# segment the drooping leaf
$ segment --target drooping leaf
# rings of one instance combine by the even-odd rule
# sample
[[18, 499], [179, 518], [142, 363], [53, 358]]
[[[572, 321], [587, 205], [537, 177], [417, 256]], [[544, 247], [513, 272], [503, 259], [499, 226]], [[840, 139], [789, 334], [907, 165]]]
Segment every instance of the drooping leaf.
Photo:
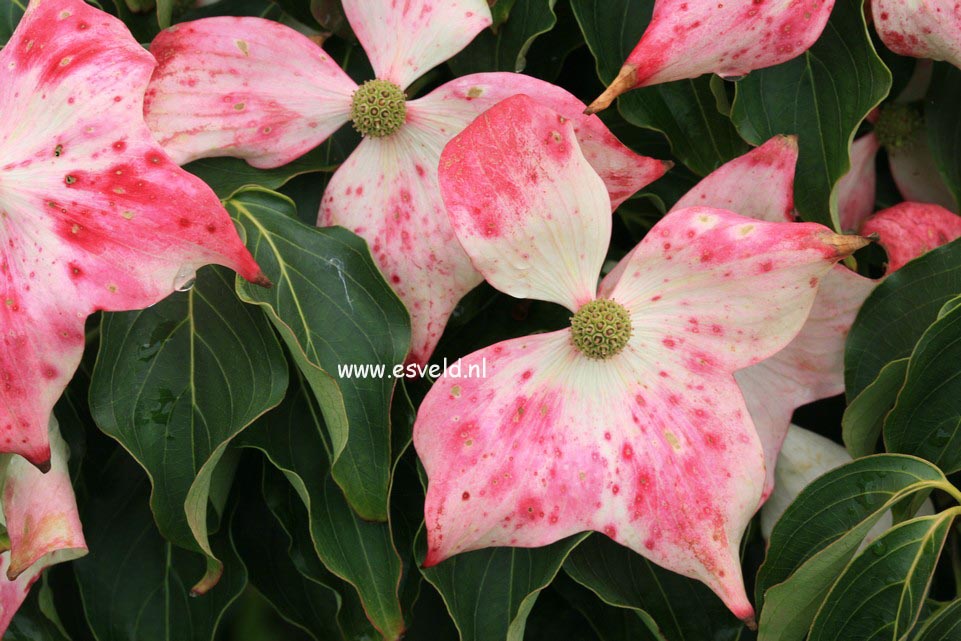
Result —
[[[523, 641], [528, 616], [541, 590], [550, 584], [573, 549], [585, 538], [587, 534], [579, 534], [540, 548], [491, 548], [460, 554], [436, 566], [420, 570], [426, 579], [439, 591], [460, 633], [460, 641]], [[425, 541], [421, 538], [417, 549], [426, 549]]]
[[218, 585], [203, 596], [192, 597], [190, 587], [197, 576], [203, 574], [205, 564], [200, 556], [183, 550], [163, 538], [155, 526], [148, 502], [150, 485], [134, 461], [119, 449], [98, 474], [95, 489], [82, 512], [90, 554], [74, 564], [87, 622], [99, 641], [212, 641], [226, 610], [243, 590], [247, 582], [246, 571], [227, 542], [225, 533], [211, 538], [212, 550], [224, 562], [224, 572]]
[[721, 601], [702, 583], [662, 569], [635, 553], [603, 536], [593, 535], [572, 552], [564, 566], [565, 572], [580, 584], [590, 589], [603, 601], [614, 606], [634, 610], [655, 638], [667, 641], [693, 641], [704, 639], [735, 637], [744, 628], [744, 624], [731, 614]]
[[827, 473], [811, 483], [789, 507], [775, 526], [770, 539], [767, 556], [757, 575], [756, 597], [761, 605], [760, 641], [802, 641], [825, 597], [841, 571], [848, 563], [867, 534], [884, 513], [903, 499], [946, 484], [945, 476], [934, 466], [917, 458], [899, 455], [878, 455], [860, 459]]
[[219, 566], [208, 543], [208, 496], [214, 471], [231, 439], [264, 412], [280, 403], [287, 385], [287, 367], [283, 352], [269, 324], [256, 307], [241, 304], [234, 293], [234, 276], [225, 269], [210, 267], [200, 271], [195, 285], [188, 291], [178, 293], [145, 310], [106, 315], [102, 324], [100, 350], [91, 382], [91, 408], [98, 427], [121, 443], [146, 470], [152, 482], [151, 507], [162, 534], [176, 545], [205, 553], [211, 565], [199, 592], [216, 582]]
[[865, 302], [853, 326], [847, 342], [845, 358], [845, 378], [847, 399], [854, 399], [877, 378], [882, 368], [891, 361], [909, 356], [922, 335], [936, 319], [943, 305], [961, 292], [961, 241], [956, 241], [932, 251], [908, 264], [887, 278]]
[[[456, 75], [461, 76], [473, 73], [493, 71], [523, 72], [527, 65], [526, 54], [537, 37], [550, 31], [558, 21], [554, 11], [555, 0], [523, 0], [514, 4], [505, 22], [497, 26], [496, 32], [491, 28], [484, 30], [461, 52], [449, 60], [448, 64]], [[493, 10], [497, 9], [498, 5], [494, 5]]]
[[811, 627], [809, 641], [847, 641], [851, 639], [874, 641], [906, 639], [917, 620], [948, 532], [957, 513], [955, 509], [940, 514], [922, 517], [897, 525], [868, 546], [844, 571], [832, 588]]
[[[364, 521], [353, 511], [331, 475], [329, 445], [325, 441], [324, 420], [307, 383], [293, 385], [285, 402], [275, 411], [265, 416], [241, 436], [240, 445], [255, 448], [265, 453], [272, 464], [283, 473], [301, 503], [306, 506], [310, 537], [316, 554], [330, 572], [343, 579], [356, 589], [370, 620], [387, 639], [396, 639], [402, 634], [405, 625], [399, 593], [403, 570], [400, 558], [392, 540], [390, 527], [387, 523]], [[295, 512], [291, 507], [282, 521], [291, 529]], [[286, 502], [291, 489], [278, 489], [280, 500]]]
[[551, 588], [559, 593], [568, 604], [579, 612], [589, 623], [601, 641], [664, 641], [664, 637], [656, 637], [642, 619], [644, 615], [632, 609], [608, 606], [601, 601], [597, 595], [572, 579], [565, 573], [560, 573], [551, 584]]
[[961, 298], [956, 298], [946, 304], [939, 318], [920, 339], [909, 360], [903, 386], [897, 396], [897, 402], [884, 422], [884, 440], [887, 451], [914, 455], [932, 462], [948, 475], [961, 469], [961, 408], [957, 405], [961, 394], [961, 382], [956, 365], [961, 354]]
[[[632, 91], [622, 97], [618, 108], [630, 124], [662, 132], [670, 142], [675, 155], [688, 167], [699, 175], [706, 175], [727, 161], [746, 152], [749, 147], [739, 136], [730, 119], [718, 111], [708, 75], [694, 80], [683, 80]], [[606, 84], [613, 80], [628, 54], [638, 41], [650, 20], [653, 0], [580, 0], [571, 4], [588, 45], [596, 60], [599, 78]]]
[[868, 34], [860, 0], [837, 0], [827, 26], [819, 40], [802, 56], [777, 66], [753, 72], [739, 82], [731, 116], [741, 135], [752, 144], [759, 144], [778, 134], [798, 134], [800, 153], [795, 185], [796, 206], [803, 219], [840, 228], [836, 185], [850, 168], [849, 151], [856, 130], [867, 115], [889, 93], [892, 76], [878, 56]]
[[235, 194], [226, 204], [245, 232], [247, 244], [275, 285], [269, 291], [240, 285], [238, 291], [243, 300], [261, 305], [282, 336], [319, 401], [332, 451], [332, 475], [354, 508], [363, 518], [386, 520], [390, 463], [390, 404], [395, 382], [383, 373], [366, 379], [341, 375], [337, 366], [384, 365], [388, 373], [405, 359], [409, 346], [410, 330], [408, 314], [378, 271], [363, 240], [341, 228], [317, 229], [295, 221], [294, 203], [276, 194], [260, 189], [246, 189]]
[[891, 362], [884, 366], [876, 379], [861, 392], [847, 407], [843, 416], [842, 425], [843, 430], [842, 434], [845, 445], [852, 457], [858, 458], [875, 453], [878, 441], [881, 436], [885, 418], [893, 406], [898, 392], [904, 384], [909, 359], [903, 358]]

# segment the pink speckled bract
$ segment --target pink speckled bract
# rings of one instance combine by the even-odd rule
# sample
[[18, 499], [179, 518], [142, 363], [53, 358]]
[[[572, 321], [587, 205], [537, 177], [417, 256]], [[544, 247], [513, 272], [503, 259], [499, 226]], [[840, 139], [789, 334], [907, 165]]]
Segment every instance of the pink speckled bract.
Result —
[[[766, 499], [773, 488], [776, 462], [794, 411], [799, 407], [843, 392], [844, 350], [845, 341], [859, 309], [878, 283], [853, 272], [841, 265], [836, 265], [821, 280], [812, 310], [798, 335], [783, 349], [776, 354], [735, 374], [764, 449], [767, 473], [762, 500]], [[778, 136], [746, 154], [730, 161], [705, 178], [677, 202], [675, 210], [697, 204], [726, 209], [761, 220], [780, 222], [793, 219], [793, 187], [798, 150], [795, 137]], [[874, 195], [872, 183], [870, 200], [873, 206]]]
[[514, 96], [489, 109], [447, 145], [440, 163], [440, 186], [458, 237], [480, 272], [504, 292], [559, 302], [573, 310], [597, 296], [614, 300], [628, 310], [634, 332], [624, 351], [606, 361], [588, 359], [572, 345], [570, 329], [502, 342], [465, 357], [464, 365], [486, 362], [487, 379], [439, 378], [423, 401], [414, 425], [414, 444], [430, 478], [425, 509], [428, 549], [424, 565], [434, 565], [457, 553], [490, 546], [542, 546], [583, 530], [598, 530], [668, 569], [702, 580], [714, 590], [737, 616], [749, 621], [754, 613], [743, 586], [737, 551], [742, 532], [759, 504], [765, 477], [764, 452], [732, 373], [781, 350], [798, 332], [814, 300], [817, 281], [842, 257], [864, 244], [861, 240], [838, 236], [817, 224], [763, 222], [711, 207], [692, 207], [669, 213], [595, 290], [593, 286], [610, 238], [610, 207], [604, 184], [586, 162], [570, 121], [525, 96]]
[[619, 95], [633, 88], [698, 77], [707, 73], [714, 73], [724, 77], [741, 77], [754, 70], [776, 65], [801, 55], [818, 39], [824, 29], [834, 5], [834, 0], [727, 0], [720, 2], [701, 0], [656, 0], [651, 21], [638, 43], [629, 55], [617, 78], [605, 93], [589, 107], [592, 113], [605, 108]]
[[12, 618], [26, 597], [30, 588], [44, 569], [54, 564], [79, 558], [88, 552], [79, 519], [79, 515], [67, 465], [69, 454], [67, 446], [60, 434], [56, 420], [51, 417], [49, 433], [52, 454], [50, 471], [44, 474], [20, 457], [5, 454], [1, 465], [3, 519], [9, 536], [10, 548], [0, 555], [0, 638], [4, 634]]
[[954, 0], [872, 0], [871, 7], [875, 27], [880, 38], [888, 48], [901, 55], [947, 61], [961, 68], [961, 5]]
[[5, 79], [0, 86], [0, 208], [0, 322], [3, 338], [0, 354], [0, 451], [19, 453], [41, 467], [49, 460], [47, 428], [51, 410], [79, 363], [84, 344], [84, 320], [95, 310], [129, 310], [150, 306], [190, 280], [199, 266], [213, 262], [233, 268], [250, 281], [266, 282], [216, 196], [203, 182], [180, 169], [154, 140], [143, 119], [143, 96], [155, 62], [118, 20], [78, 0], [34, 0], [8, 43], [0, 52], [0, 67]]
[[861, 232], [868, 235], [877, 233], [881, 245], [886, 250], [888, 258], [887, 274], [897, 271], [908, 262], [935, 248], [961, 237], [961, 217], [937, 205], [920, 203], [905, 202], [877, 213], [865, 222]]
[[[570, 118], [587, 158], [606, 183], [614, 206], [667, 171], [669, 164], [636, 155], [615, 139], [599, 119], [582, 115], [585, 105], [561, 88], [518, 73], [482, 73], [456, 79], [407, 104], [406, 122], [396, 133], [380, 138], [366, 137], [330, 179], [320, 207], [318, 225], [341, 225], [365, 238], [382, 273], [411, 313], [412, 345], [409, 361], [420, 363], [428, 361], [458, 301], [483, 280], [455, 238], [438, 191], [437, 168], [443, 146], [481, 112], [504, 98], [523, 92]], [[151, 48], [161, 61], [147, 95], [148, 122], [178, 162], [214, 155], [235, 155], [258, 167], [275, 167], [289, 162], [320, 143], [348, 120], [355, 85], [317, 45], [288, 28], [259, 18], [215, 18], [179, 25], [160, 34]], [[421, 73], [460, 50], [491, 21], [487, 3], [479, 0], [345, 0], [344, 9], [379, 77], [404, 87]]]

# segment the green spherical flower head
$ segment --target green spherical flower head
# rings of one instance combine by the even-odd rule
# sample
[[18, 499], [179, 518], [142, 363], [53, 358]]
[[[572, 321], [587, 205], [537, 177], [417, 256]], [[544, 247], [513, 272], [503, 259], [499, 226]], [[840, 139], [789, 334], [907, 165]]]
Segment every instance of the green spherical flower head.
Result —
[[375, 79], [360, 85], [353, 95], [350, 117], [356, 130], [363, 135], [378, 138], [389, 136], [396, 132], [406, 122], [406, 95], [400, 87], [390, 81]]
[[878, 120], [875, 126], [875, 132], [881, 144], [887, 149], [900, 149], [908, 147], [912, 144], [915, 132], [923, 126], [923, 117], [916, 109], [908, 105], [892, 104], [881, 108]]
[[620, 353], [627, 344], [633, 332], [628, 311], [625, 307], [610, 299], [598, 299], [583, 305], [571, 319], [571, 335], [574, 346], [590, 359], [606, 360]]

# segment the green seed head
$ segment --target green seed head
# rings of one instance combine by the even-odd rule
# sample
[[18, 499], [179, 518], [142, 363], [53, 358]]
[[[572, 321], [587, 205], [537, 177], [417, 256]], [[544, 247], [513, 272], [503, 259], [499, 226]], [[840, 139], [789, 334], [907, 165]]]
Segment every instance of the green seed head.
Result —
[[574, 315], [571, 320], [571, 335], [574, 346], [590, 359], [606, 360], [620, 353], [627, 344], [632, 334], [630, 315], [625, 307], [610, 299], [598, 299], [583, 305]]
[[880, 108], [880, 114], [875, 127], [875, 132], [881, 144], [887, 149], [899, 150], [908, 147], [913, 143], [914, 134], [923, 126], [923, 117], [916, 109], [908, 105], [893, 104]]
[[406, 122], [406, 96], [400, 87], [388, 81], [376, 79], [364, 83], [353, 93], [350, 117], [356, 130], [363, 135], [379, 138], [392, 135]]

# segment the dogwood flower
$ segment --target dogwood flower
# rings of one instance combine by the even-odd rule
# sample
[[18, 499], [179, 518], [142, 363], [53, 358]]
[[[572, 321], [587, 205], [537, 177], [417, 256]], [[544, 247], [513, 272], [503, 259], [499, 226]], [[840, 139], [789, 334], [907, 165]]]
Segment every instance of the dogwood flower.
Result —
[[[762, 501], [775, 486], [775, 466], [794, 411], [803, 405], [844, 393], [844, 347], [847, 336], [860, 308], [878, 283], [862, 276], [841, 265], [836, 265], [822, 278], [811, 312], [797, 336], [782, 350], [757, 364], [736, 372], [735, 376], [765, 451], [767, 474]], [[782, 222], [794, 220], [794, 182], [798, 151], [796, 137], [778, 136], [744, 155], [730, 161], [705, 178], [676, 203], [673, 210], [700, 205], [730, 210], [759, 220]]]
[[922, 203], [905, 202], [879, 212], [865, 222], [861, 231], [867, 235], [877, 234], [879, 244], [885, 249], [888, 259], [887, 274], [893, 273], [910, 261], [929, 251], [961, 237], [961, 217], [937, 205]]
[[728, 0], [721, 2], [686, 0], [655, 0], [651, 22], [615, 79], [602, 95], [589, 106], [588, 113], [595, 113], [608, 107], [615, 98], [631, 89], [700, 76], [706, 73], [715, 73], [723, 77], [740, 77], [754, 70], [781, 64], [800, 55], [812, 46], [824, 29], [834, 5], [834, 0]]
[[2, 517], [9, 539], [9, 548], [0, 553], [0, 638], [4, 634], [12, 618], [25, 599], [32, 585], [46, 567], [85, 556], [87, 550], [67, 466], [69, 455], [68, 447], [60, 435], [56, 419], [51, 415], [49, 430], [49, 438], [51, 445], [51, 469], [45, 474], [19, 456], [5, 454], [0, 461], [0, 482], [2, 486]]
[[573, 312], [571, 329], [506, 341], [465, 356], [463, 365], [486, 363], [487, 379], [439, 378], [421, 404], [414, 426], [414, 443], [429, 478], [425, 510], [429, 567], [457, 553], [490, 546], [539, 547], [586, 529], [600, 531], [666, 568], [704, 581], [740, 618], [750, 621], [754, 614], [744, 590], [737, 551], [743, 530], [757, 508], [766, 476], [763, 450], [732, 373], [776, 353], [799, 331], [815, 298], [818, 282], [837, 260], [865, 244], [862, 239], [836, 235], [820, 225], [767, 223], [715, 208], [693, 207], [669, 213], [598, 287], [597, 280], [611, 234], [610, 202], [602, 180], [585, 160], [570, 121], [525, 96], [515, 96], [491, 108], [448, 144], [441, 158], [440, 185], [457, 237], [488, 282], [507, 294], [559, 303]]
[[443, 145], [486, 108], [517, 92], [529, 94], [572, 119], [589, 161], [606, 180], [614, 207], [642, 186], [660, 177], [670, 165], [635, 155], [617, 141], [598, 119], [582, 116], [584, 104], [562, 89], [530, 77], [511, 73], [483, 73], [456, 79], [417, 99], [408, 101], [405, 91], [422, 73], [458, 52], [492, 21], [486, 0], [345, 0], [342, 7], [373, 66], [377, 78], [358, 86], [313, 42], [283, 25], [256, 18], [213, 18], [177, 25], [159, 35], [150, 48], [160, 62], [148, 93], [146, 119], [167, 151], [181, 164], [201, 157], [229, 155], [244, 158], [255, 167], [280, 167], [320, 144], [348, 121], [364, 136], [362, 142], [331, 178], [323, 197], [317, 225], [344, 225], [367, 240], [380, 270], [410, 311], [413, 335], [410, 361], [422, 363], [430, 357], [458, 300], [483, 280], [455, 239], [439, 195], [436, 170]]
[[956, 2], [949, 0], [918, 0], [907, 2], [903, 0], [871, 0], [871, 12], [877, 33], [888, 48], [900, 55], [946, 61], [961, 68], [961, 8]]
[[0, 67], [4, 76], [0, 96], [0, 222], [3, 240], [0, 261], [0, 326], [0, 451], [19, 453], [40, 467], [49, 461], [47, 428], [53, 406], [78, 365], [84, 345], [84, 320], [96, 310], [128, 310], [149, 306], [190, 281], [199, 266], [213, 262], [230, 267], [252, 282], [267, 282], [240, 240], [226, 211], [209, 187], [174, 164], [154, 140], [142, 117], [143, 96], [155, 62], [119, 20], [78, 0], [33, 0], [7, 45], [0, 52]]

